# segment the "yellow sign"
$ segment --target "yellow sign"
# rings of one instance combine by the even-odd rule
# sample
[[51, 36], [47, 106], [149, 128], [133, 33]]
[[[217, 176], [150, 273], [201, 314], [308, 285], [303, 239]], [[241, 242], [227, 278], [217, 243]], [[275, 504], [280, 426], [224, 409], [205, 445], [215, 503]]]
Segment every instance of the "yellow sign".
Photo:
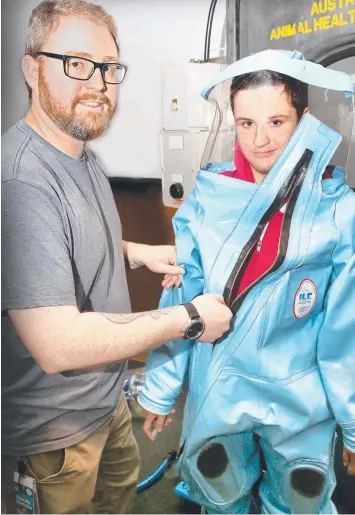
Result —
[[[295, 36], [298, 34], [303, 34], [332, 29], [336, 27], [340, 27], [355, 24], [355, 8], [351, 9], [351, 7], [355, 7], [355, 0], [319, 0], [313, 2], [310, 14], [311, 19], [305, 20], [303, 16], [300, 21], [273, 28], [270, 34], [270, 40], [285, 38]], [[333, 12], [340, 9], [343, 11]]]

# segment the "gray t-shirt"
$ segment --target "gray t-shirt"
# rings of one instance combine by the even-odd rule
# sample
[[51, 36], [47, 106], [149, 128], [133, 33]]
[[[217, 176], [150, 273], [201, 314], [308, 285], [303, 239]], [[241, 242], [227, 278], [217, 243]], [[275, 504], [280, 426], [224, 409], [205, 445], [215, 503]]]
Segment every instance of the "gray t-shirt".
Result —
[[109, 182], [95, 155], [87, 147], [82, 159], [74, 159], [54, 148], [24, 122], [20, 121], [2, 137], [2, 452], [11, 455], [25, 455], [68, 447], [82, 440], [105, 422], [115, 408], [122, 390], [123, 377], [126, 367], [124, 362], [76, 375], [46, 374], [30, 356], [6, 314], [6, 310], [66, 305], [77, 305], [80, 311], [90, 311], [114, 313], [131, 312], [122, 247], [122, 229]]

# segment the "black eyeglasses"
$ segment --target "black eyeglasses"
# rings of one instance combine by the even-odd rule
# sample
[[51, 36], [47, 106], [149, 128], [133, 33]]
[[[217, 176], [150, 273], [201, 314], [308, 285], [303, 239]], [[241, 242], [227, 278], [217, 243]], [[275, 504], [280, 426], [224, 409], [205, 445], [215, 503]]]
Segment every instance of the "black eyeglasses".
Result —
[[127, 70], [127, 66], [116, 62], [112, 62], [98, 63], [86, 58], [46, 52], [40, 52], [36, 55], [41, 55], [52, 58], [63, 60], [64, 74], [71, 78], [84, 81], [89, 79], [95, 73], [96, 67], [100, 69], [103, 81], [109, 84], [120, 84], [124, 79]]

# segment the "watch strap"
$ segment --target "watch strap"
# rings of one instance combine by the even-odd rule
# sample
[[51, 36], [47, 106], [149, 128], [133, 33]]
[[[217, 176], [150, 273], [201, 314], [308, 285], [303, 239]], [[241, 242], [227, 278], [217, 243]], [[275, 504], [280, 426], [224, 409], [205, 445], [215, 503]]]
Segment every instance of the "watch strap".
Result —
[[187, 304], [183, 304], [187, 311], [191, 320], [199, 319], [201, 318], [194, 304], [190, 303], [185, 303]]

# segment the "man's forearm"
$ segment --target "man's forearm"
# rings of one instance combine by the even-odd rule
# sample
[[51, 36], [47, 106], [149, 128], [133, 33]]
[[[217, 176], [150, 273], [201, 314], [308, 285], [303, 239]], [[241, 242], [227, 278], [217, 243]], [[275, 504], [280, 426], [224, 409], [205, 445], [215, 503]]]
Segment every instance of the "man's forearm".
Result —
[[89, 355], [85, 357], [86, 364], [81, 364], [82, 356], [76, 352], [72, 353], [69, 365], [75, 361], [80, 368], [97, 364], [101, 365], [131, 358], [142, 352], [153, 349], [163, 343], [175, 338], [183, 337], [185, 327], [188, 321], [187, 311], [182, 305], [161, 310], [146, 312], [120, 315], [101, 313], [84, 313], [78, 319], [75, 331], [82, 335], [82, 340], [90, 336], [92, 346], [89, 350]]
[[124, 256], [128, 261], [128, 242], [124, 240], [122, 240], [122, 247]]
[[143, 249], [146, 245], [132, 242], [128, 242], [122, 239], [122, 244], [123, 252], [124, 256], [129, 263], [131, 268], [138, 268], [144, 264], [140, 257]]
[[122, 361], [154, 348], [172, 339], [182, 337], [189, 318], [186, 309], [182, 306], [178, 306], [161, 310], [133, 314], [79, 313], [74, 306], [39, 308], [10, 313], [11, 318], [29, 352], [43, 369], [46, 373], [55, 373], [73, 370], [81, 370], [99, 367], [111, 363]]

